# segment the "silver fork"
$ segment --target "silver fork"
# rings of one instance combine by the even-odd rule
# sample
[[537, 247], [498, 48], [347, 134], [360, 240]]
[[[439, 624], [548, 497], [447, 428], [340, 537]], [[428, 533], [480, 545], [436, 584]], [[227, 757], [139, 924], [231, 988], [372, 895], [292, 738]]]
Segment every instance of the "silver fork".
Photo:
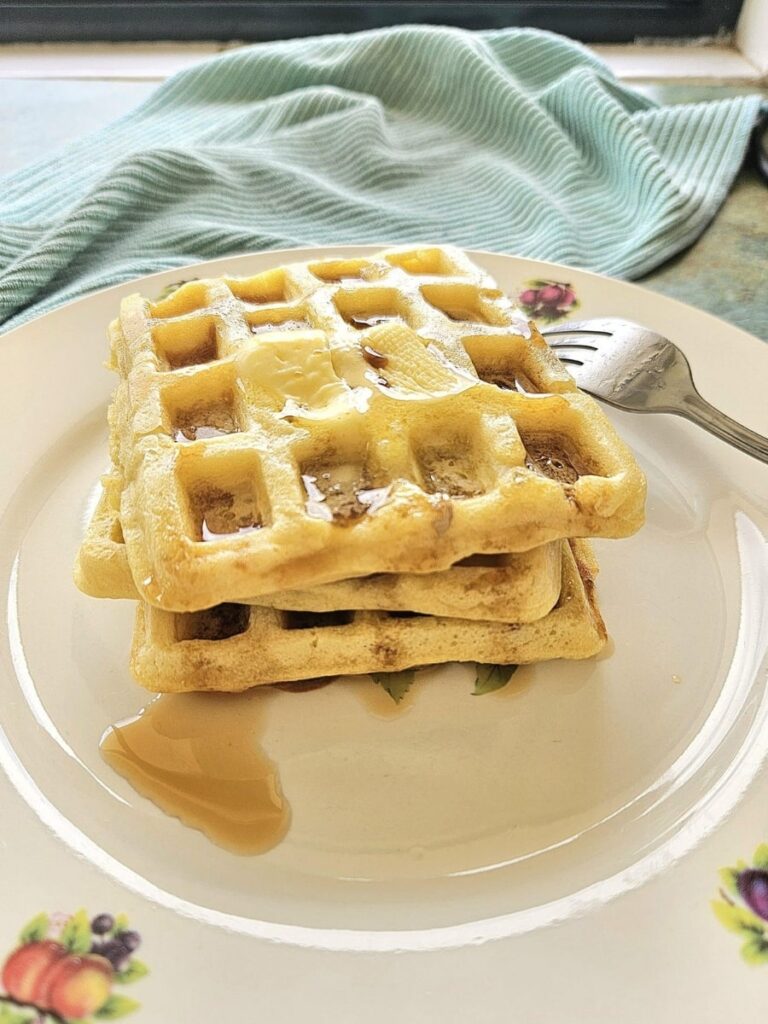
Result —
[[754, 458], [768, 463], [768, 439], [725, 415], [701, 397], [694, 384], [688, 360], [678, 347], [658, 333], [635, 323], [616, 318], [606, 317], [565, 323], [543, 329], [542, 333], [583, 390], [617, 408], [638, 412], [662, 412], [680, 415], [695, 423]]

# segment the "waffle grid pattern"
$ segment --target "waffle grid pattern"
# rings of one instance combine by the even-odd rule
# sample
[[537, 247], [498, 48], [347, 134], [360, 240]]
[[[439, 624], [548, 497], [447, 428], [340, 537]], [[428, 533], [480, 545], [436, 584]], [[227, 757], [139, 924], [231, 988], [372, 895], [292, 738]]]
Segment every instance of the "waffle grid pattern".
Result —
[[[557, 601], [561, 590], [561, 556], [559, 543], [555, 542], [517, 554], [474, 556], [440, 573], [416, 574], [383, 574], [329, 583], [305, 590], [285, 591], [249, 599], [246, 603], [298, 611], [325, 612], [359, 609], [410, 611], [434, 615], [521, 623], [535, 620], [550, 611]], [[78, 588], [93, 597], [137, 599], [138, 593], [128, 564], [119, 516], [121, 479], [112, 473], [102, 480], [103, 489], [79, 552], [75, 573]]]
[[136, 295], [125, 300], [111, 331], [112, 361], [121, 379], [110, 414], [112, 455], [122, 482], [120, 521], [133, 578], [143, 600], [172, 611], [189, 611], [378, 572], [437, 572], [470, 555], [524, 551], [563, 537], [628, 535], [641, 524], [645, 483], [633, 459], [596, 404], [578, 390], [533, 327], [525, 322], [487, 276], [452, 249], [390, 250], [371, 260], [341, 260], [284, 267], [247, 279], [191, 282], [155, 305]]

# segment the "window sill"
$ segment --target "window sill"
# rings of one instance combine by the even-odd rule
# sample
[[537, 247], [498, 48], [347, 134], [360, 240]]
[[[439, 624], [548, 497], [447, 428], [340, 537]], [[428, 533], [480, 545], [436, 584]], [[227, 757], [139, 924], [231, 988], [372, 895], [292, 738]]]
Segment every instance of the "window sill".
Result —
[[591, 48], [606, 62], [619, 79], [696, 82], [716, 80], [731, 83], [752, 83], [758, 85], [762, 82], [761, 72], [736, 47], [728, 45], [683, 45], [595, 45]]
[[[160, 81], [218, 52], [236, 47], [239, 43], [117, 43], [63, 44], [0, 44], [0, 79], [46, 79]], [[728, 83], [760, 85], [764, 80], [759, 70], [737, 48], [727, 45], [596, 45], [592, 48], [612, 69], [619, 79], [634, 80], [705, 82], [714, 80]]]

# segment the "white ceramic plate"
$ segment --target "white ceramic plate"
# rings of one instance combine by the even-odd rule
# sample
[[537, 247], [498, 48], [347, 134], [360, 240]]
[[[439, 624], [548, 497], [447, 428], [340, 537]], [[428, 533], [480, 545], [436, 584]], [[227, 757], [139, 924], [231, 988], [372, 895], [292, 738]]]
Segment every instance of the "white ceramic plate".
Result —
[[[19, 928], [38, 913], [125, 912], [141, 937], [149, 975], [115, 991], [137, 1000], [136, 1024], [221, 1021], [552, 1022], [745, 1021], [768, 1006], [768, 963], [746, 964], [739, 951], [760, 962], [762, 918], [751, 917], [738, 891], [719, 898], [720, 868], [751, 857], [768, 835], [768, 776], [761, 768], [768, 738], [765, 668], [768, 631], [768, 469], [673, 417], [610, 414], [645, 466], [649, 482], [648, 524], [636, 538], [596, 544], [602, 568], [599, 594], [614, 646], [609, 656], [585, 663], [550, 663], [521, 670], [505, 691], [474, 698], [467, 666], [421, 674], [409, 712], [389, 720], [367, 712], [355, 684], [271, 697], [264, 739], [293, 810], [286, 841], [261, 857], [236, 857], [157, 809], [104, 764], [97, 749], [102, 730], [148, 702], [126, 668], [132, 615], [129, 603], [88, 600], [71, 584], [71, 564], [106, 456], [105, 408], [113, 381], [103, 369], [105, 328], [122, 295], [138, 290], [153, 296], [178, 278], [258, 272], [289, 257], [264, 252], [172, 271], [97, 293], [23, 326], [0, 339], [2, 465], [0, 568], [7, 632], [0, 649], [0, 959], [17, 945]], [[768, 434], [768, 350], [761, 342], [706, 314], [628, 284], [549, 264], [478, 252], [477, 258], [510, 294], [521, 294], [533, 279], [569, 283], [584, 315], [616, 315], [641, 321], [675, 339], [689, 356], [701, 393], [751, 427]], [[316, 259], [371, 249], [294, 250], [289, 259]], [[762, 875], [743, 876], [743, 893], [758, 899]], [[18, 1010], [0, 1001], [0, 1021]], [[724, 903], [719, 922], [709, 902]]]

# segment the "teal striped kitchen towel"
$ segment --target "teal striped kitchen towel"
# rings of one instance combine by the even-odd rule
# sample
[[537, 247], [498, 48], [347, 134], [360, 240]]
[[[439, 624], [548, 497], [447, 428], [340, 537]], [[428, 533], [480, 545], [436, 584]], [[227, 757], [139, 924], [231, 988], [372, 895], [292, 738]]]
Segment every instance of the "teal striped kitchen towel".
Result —
[[447, 242], [556, 261], [620, 276], [639, 276], [691, 243], [713, 217], [741, 163], [760, 100], [757, 96], [662, 108], [619, 83], [605, 65], [585, 47], [547, 32], [525, 29], [472, 32], [432, 26], [403, 26], [382, 31], [260, 44], [228, 52], [171, 78], [135, 111], [40, 162], [0, 180], [0, 321], [6, 328], [89, 291], [140, 275], [232, 253], [307, 244]]

